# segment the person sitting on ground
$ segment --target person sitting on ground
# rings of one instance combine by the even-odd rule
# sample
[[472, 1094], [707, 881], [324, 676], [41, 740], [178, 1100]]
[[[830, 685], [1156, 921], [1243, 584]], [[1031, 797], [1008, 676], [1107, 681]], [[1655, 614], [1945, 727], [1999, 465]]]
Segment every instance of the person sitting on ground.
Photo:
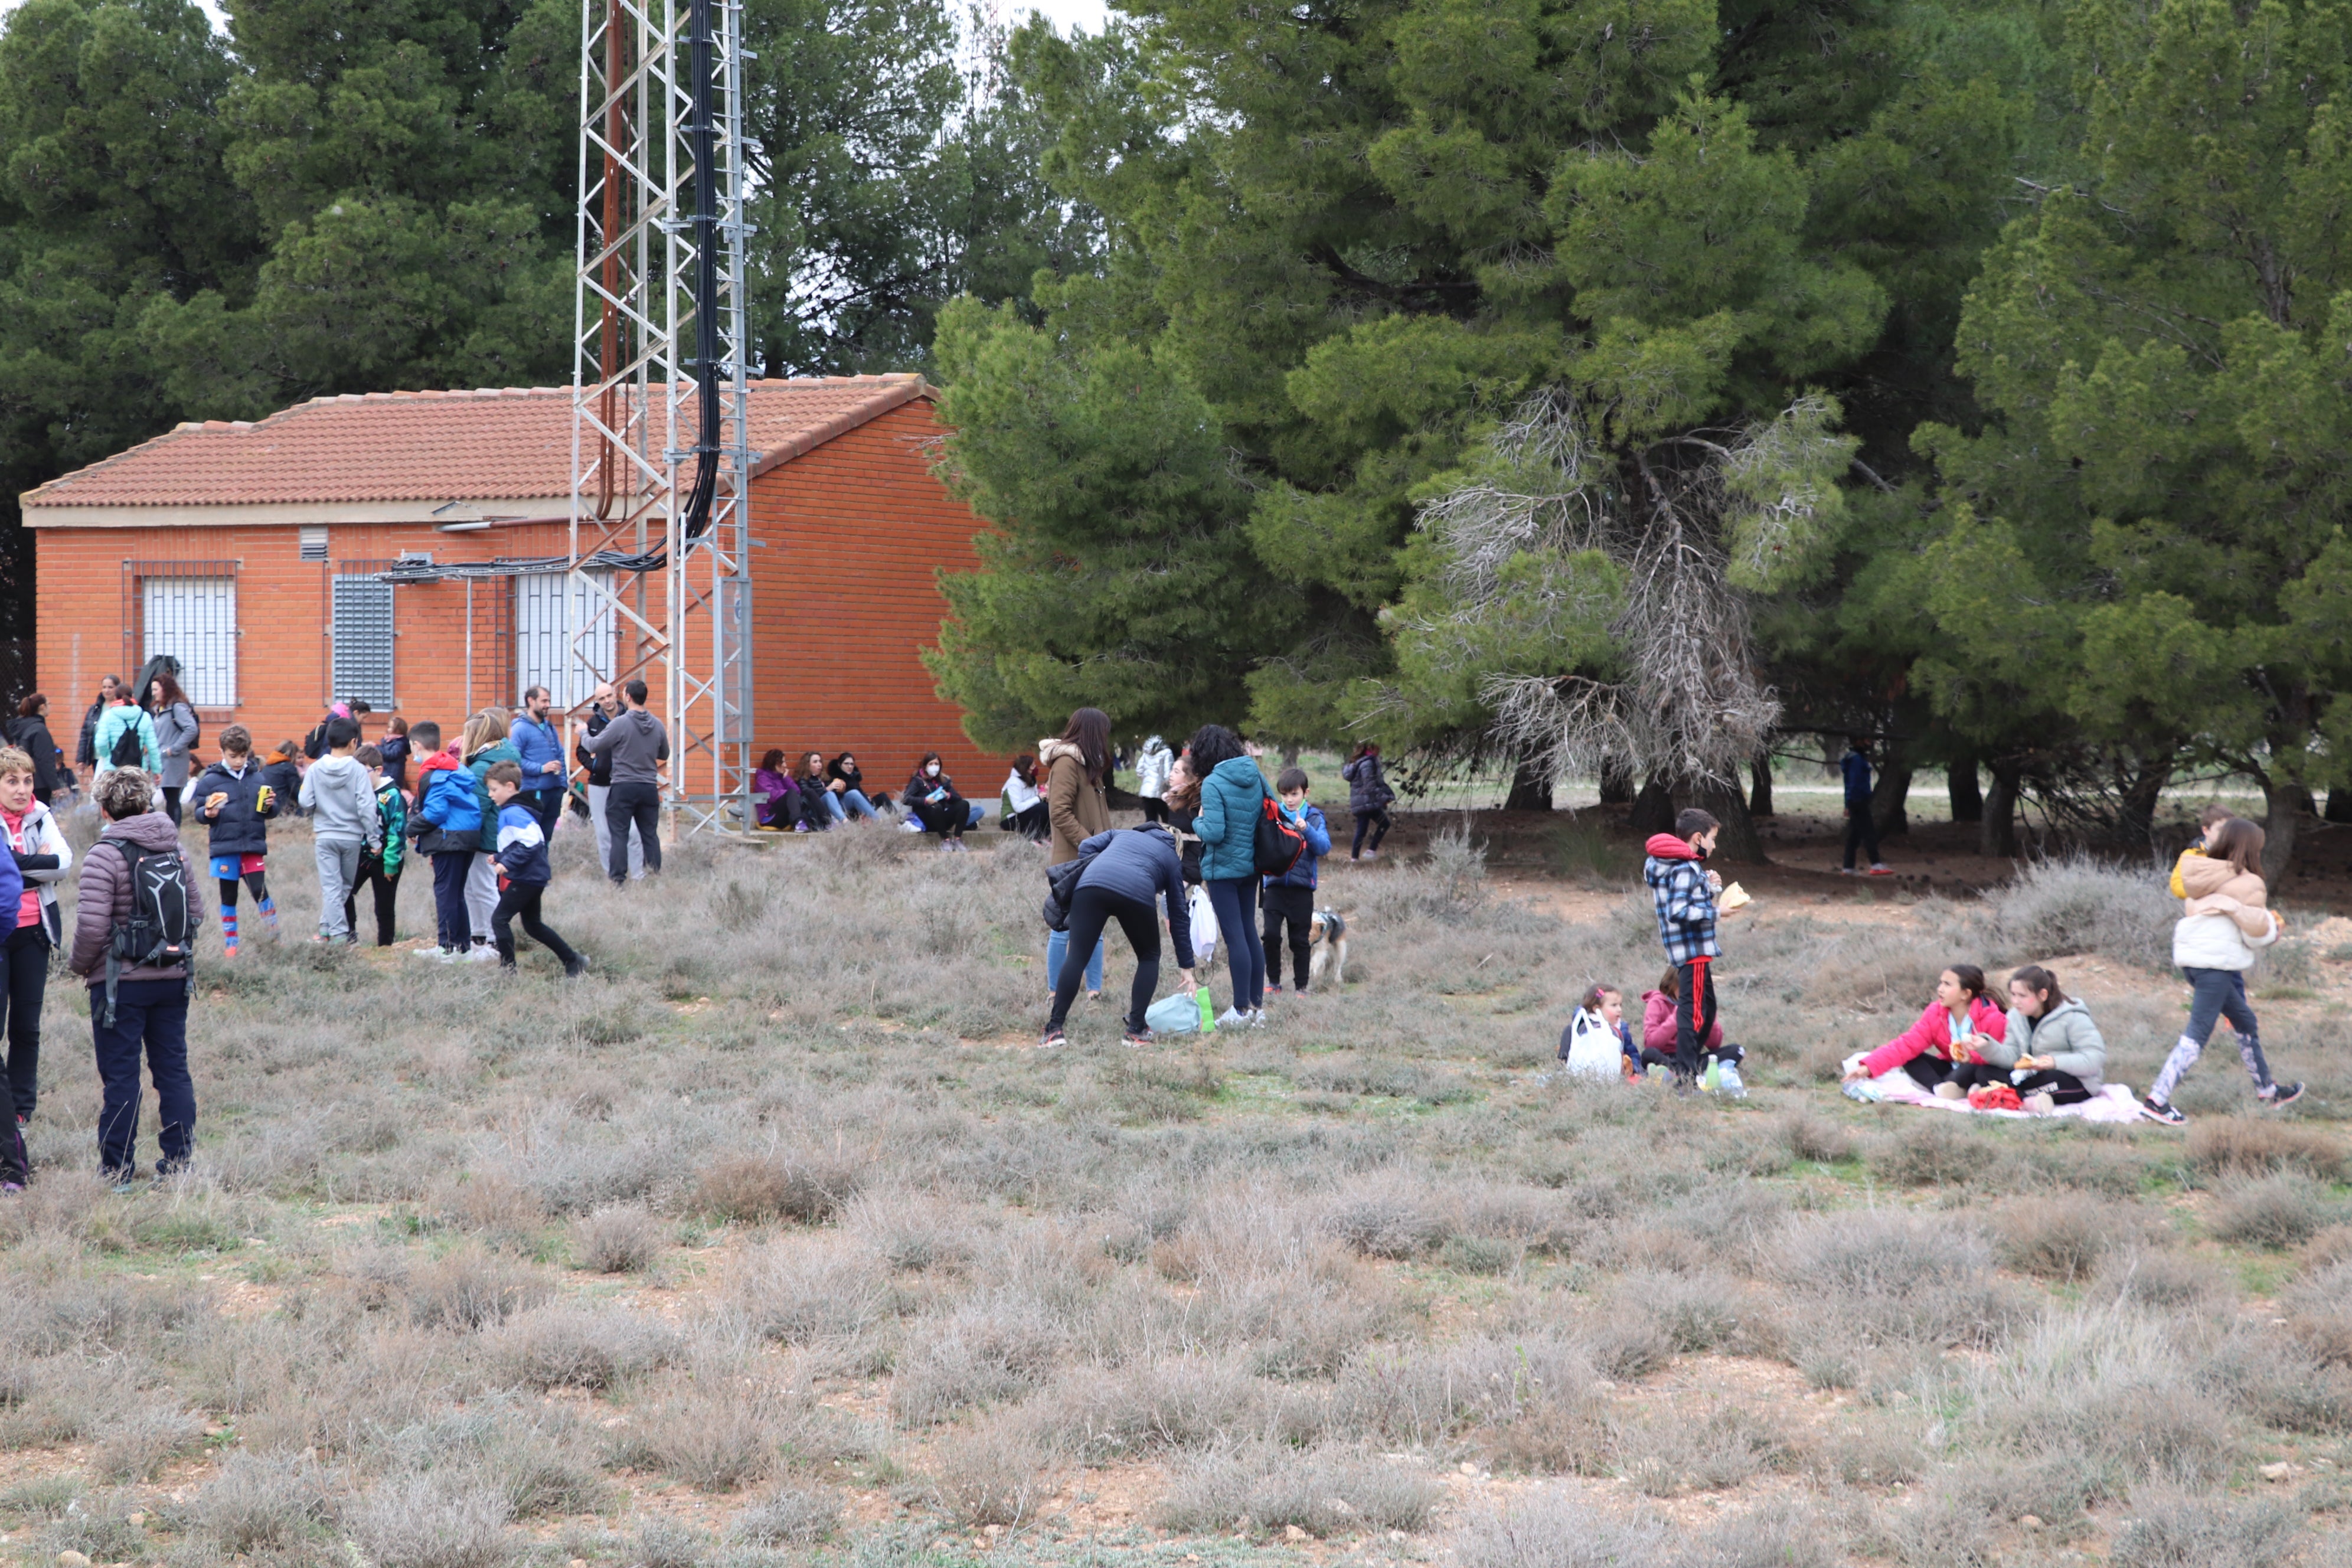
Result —
[[784, 752], [779, 746], [763, 752], [754, 775], [753, 789], [759, 827], [784, 832], [799, 818], [798, 788], [790, 776]]
[[2030, 964], [2013, 972], [2008, 983], [2010, 1008], [2000, 1040], [1980, 1037], [1977, 1048], [1981, 1063], [1955, 1069], [1953, 1079], [1962, 1091], [1992, 1084], [2013, 1087], [2025, 1110], [2044, 1115], [2055, 1106], [2083, 1102], [2104, 1089], [2105, 1041], [2084, 1003], [2064, 994], [2054, 973], [2045, 968]]
[[1195, 992], [1194, 957], [1175, 837], [1163, 825], [1147, 824], [1132, 829], [1104, 831], [1081, 842], [1078, 858], [1085, 862], [1071, 896], [1066, 953], [1055, 985], [1053, 1009], [1041, 1041], [1046, 1048], [1063, 1045], [1065, 1023], [1107, 925], [1116, 920], [1138, 959], [1123, 1038], [1130, 1046], [1148, 1046], [1154, 1039], [1145, 1016], [1156, 992], [1160, 961], [1160, 899], [1165, 895], [1171, 939], [1184, 991]]
[[[1638, 1056], [1642, 1066], [1675, 1067], [1681, 981], [1681, 971], [1671, 965], [1662, 974], [1656, 988], [1643, 994], [1644, 1014], [1643, 1046]], [[1708, 1028], [1700, 1041], [1699, 1058], [1714, 1054], [1719, 1060], [1736, 1064], [1745, 1059], [1742, 1047], [1726, 1044], [1720, 1016], [1710, 1016]]]
[[1983, 970], [1973, 964], [1957, 963], [1942, 971], [1932, 1003], [1908, 1029], [1864, 1057], [1843, 1075], [1847, 1082], [1876, 1078], [1901, 1068], [1917, 1084], [1947, 1099], [1965, 1098], [1966, 1089], [1954, 1080], [1955, 1069], [1979, 1064], [1978, 1041], [2002, 1039], [2007, 1015], [1990, 996]]
[[903, 800], [921, 830], [940, 836], [942, 850], [962, 850], [962, 836], [971, 821], [967, 803], [956, 791], [951, 776], [945, 773], [940, 752], [926, 752], [912, 772]]
[[1001, 793], [1004, 815], [1001, 825], [1005, 830], [1018, 832], [1033, 842], [1044, 842], [1052, 836], [1048, 807], [1034, 782], [1035, 757], [1024, 752], [1013, 759], [1008, 778]]
[[799, 817], [794, 826], [795, 832], [822, 832], [847, 820], [846, 808], [840, 805], [826, 773], [825, 759], [821, 752], [811, 751], [802, 753], [793, 777], [799, 794]]
[[2171, 1103], [2172, 1093], [2201, 1053], [2219, 1018], [2226, 1016], [2238, 1037], [2241, 1058], [2255, 1087], [2257, 1102], [2267, 1109], [2291, 1103], [2304, 1094], [2303, 1083], [2274, 1083], [2260, 1042], [2258, 1020], [2247, 999], [2244, 973], [2282, 932], [2278, 917], [2269, 910], [2261, 868], [2266, 834], [2260, 825], [2232, 816], [2214, 828], [2203, 856], [2183, 855], [2173, 875], [2184, 889], [2184, 913], [2174, 928], [2173, 959], [2194, 989], [2189, 1020], [2142, 1103], [2144, 1117], [2176, 1126], [2186, 1119]]
[[1640, 1077], [1640, 1054], [1623, 1017], [1621, 991], [1614, 987], [1597, 984], [1589, 988], [1559, 1040], [1559, 1056], [1572, 1075], [1599, 1079], [1621, 1077], [1630, 1082]]
[[826, 768], [827, 778], [843, 786], [837, 794], [842, 805], [849, 813], [867, 821], [877, 820], [893, 806], [888, 791], [866, 792], [854, 753], [845, 752], [835, 757]]

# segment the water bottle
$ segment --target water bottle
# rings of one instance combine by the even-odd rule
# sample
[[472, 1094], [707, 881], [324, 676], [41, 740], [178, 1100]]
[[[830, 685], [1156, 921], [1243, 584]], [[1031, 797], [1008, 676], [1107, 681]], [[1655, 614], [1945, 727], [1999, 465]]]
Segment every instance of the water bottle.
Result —
[[1719, 1084], [1722, 1092], [1732, 1099], [1746, 1099], [1745, 1084], [1735, 1063], [1723, 1063], [1719, 1070]]
[[1721, 1070], [1718, 1058], [1710, 1054], [1701, 1079], [1701, 1087], [1708, 1093], [1719, 1092], [1721, 1086]]
[[1204, 1035], [1215, 1032], [1216, 1026], [1214, 1010], [1210, 990], [1205, 985], [1198, 988], [1196, 994], [1199, 1015], [1199, 1030]]

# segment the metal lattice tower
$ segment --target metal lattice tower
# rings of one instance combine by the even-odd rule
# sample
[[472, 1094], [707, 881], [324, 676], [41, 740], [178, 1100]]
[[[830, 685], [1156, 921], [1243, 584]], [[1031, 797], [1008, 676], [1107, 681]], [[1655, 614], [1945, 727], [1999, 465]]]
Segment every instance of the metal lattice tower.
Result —
[[572, 655], [560, 705], [578, 706], [595, 679], [645, 679], [671, 739], [669, 803], [685, 816], [682, 830], [749, 828], [751, 721], [748, 420], [741, 0], [583, 0], [571, 501], [563, 631]]

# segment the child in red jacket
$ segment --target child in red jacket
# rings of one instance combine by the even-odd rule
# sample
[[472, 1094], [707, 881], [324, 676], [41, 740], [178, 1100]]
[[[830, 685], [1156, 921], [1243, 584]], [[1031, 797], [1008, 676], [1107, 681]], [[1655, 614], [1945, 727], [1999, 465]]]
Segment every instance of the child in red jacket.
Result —
[[2002, 1041], [2006, 1025], [2006, 1013], [1988, 998], [1985, 973], [1975, 964], [1957, 963], [1942, 971], [1934, 1000], [1909, 1029], [1853, 1063], [1843, 1076], [1846, 1083], [1874, 1078], [1902, 1068], [1919, 1085], [1947, 1099], [1966, 1099], [1967, 1087], [1953, 1080], [1956, 1071], [1981, 1061], [1976, 1043]]

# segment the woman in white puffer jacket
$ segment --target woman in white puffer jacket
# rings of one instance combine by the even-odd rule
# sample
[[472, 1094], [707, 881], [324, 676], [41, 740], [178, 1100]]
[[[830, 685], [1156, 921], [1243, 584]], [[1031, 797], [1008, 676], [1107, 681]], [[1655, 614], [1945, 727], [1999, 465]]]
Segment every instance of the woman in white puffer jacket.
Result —
[[2269, 909], [2260, 868], [2265, 836], [2261, 826], [2239, 817], [2221, 823], [2202, 856], [2183, 856], [2178, 870], [2185, 894], [2184, 915], [2175, 926], [2173, 956], [2194, 989], [2189, 1019], [2142, 1104], [2144, 1116], [2176, 1126], [2187, 1119], [2170, 1104], [2174, 1089], [2201, 1053], [2218, 1018], [2226, 1016], [2238, 1037], [2242, 1058], [2255, 1086], [2257, 1101], [2267, 1108], [2285, 1104], [2302, 1096], [2303, 1084], [2274, 1084], [2260, 1044], [2258, 1021], [2247, 999], [2243, 975], [2263, 950], [2276, 942], [2282, 926]]

